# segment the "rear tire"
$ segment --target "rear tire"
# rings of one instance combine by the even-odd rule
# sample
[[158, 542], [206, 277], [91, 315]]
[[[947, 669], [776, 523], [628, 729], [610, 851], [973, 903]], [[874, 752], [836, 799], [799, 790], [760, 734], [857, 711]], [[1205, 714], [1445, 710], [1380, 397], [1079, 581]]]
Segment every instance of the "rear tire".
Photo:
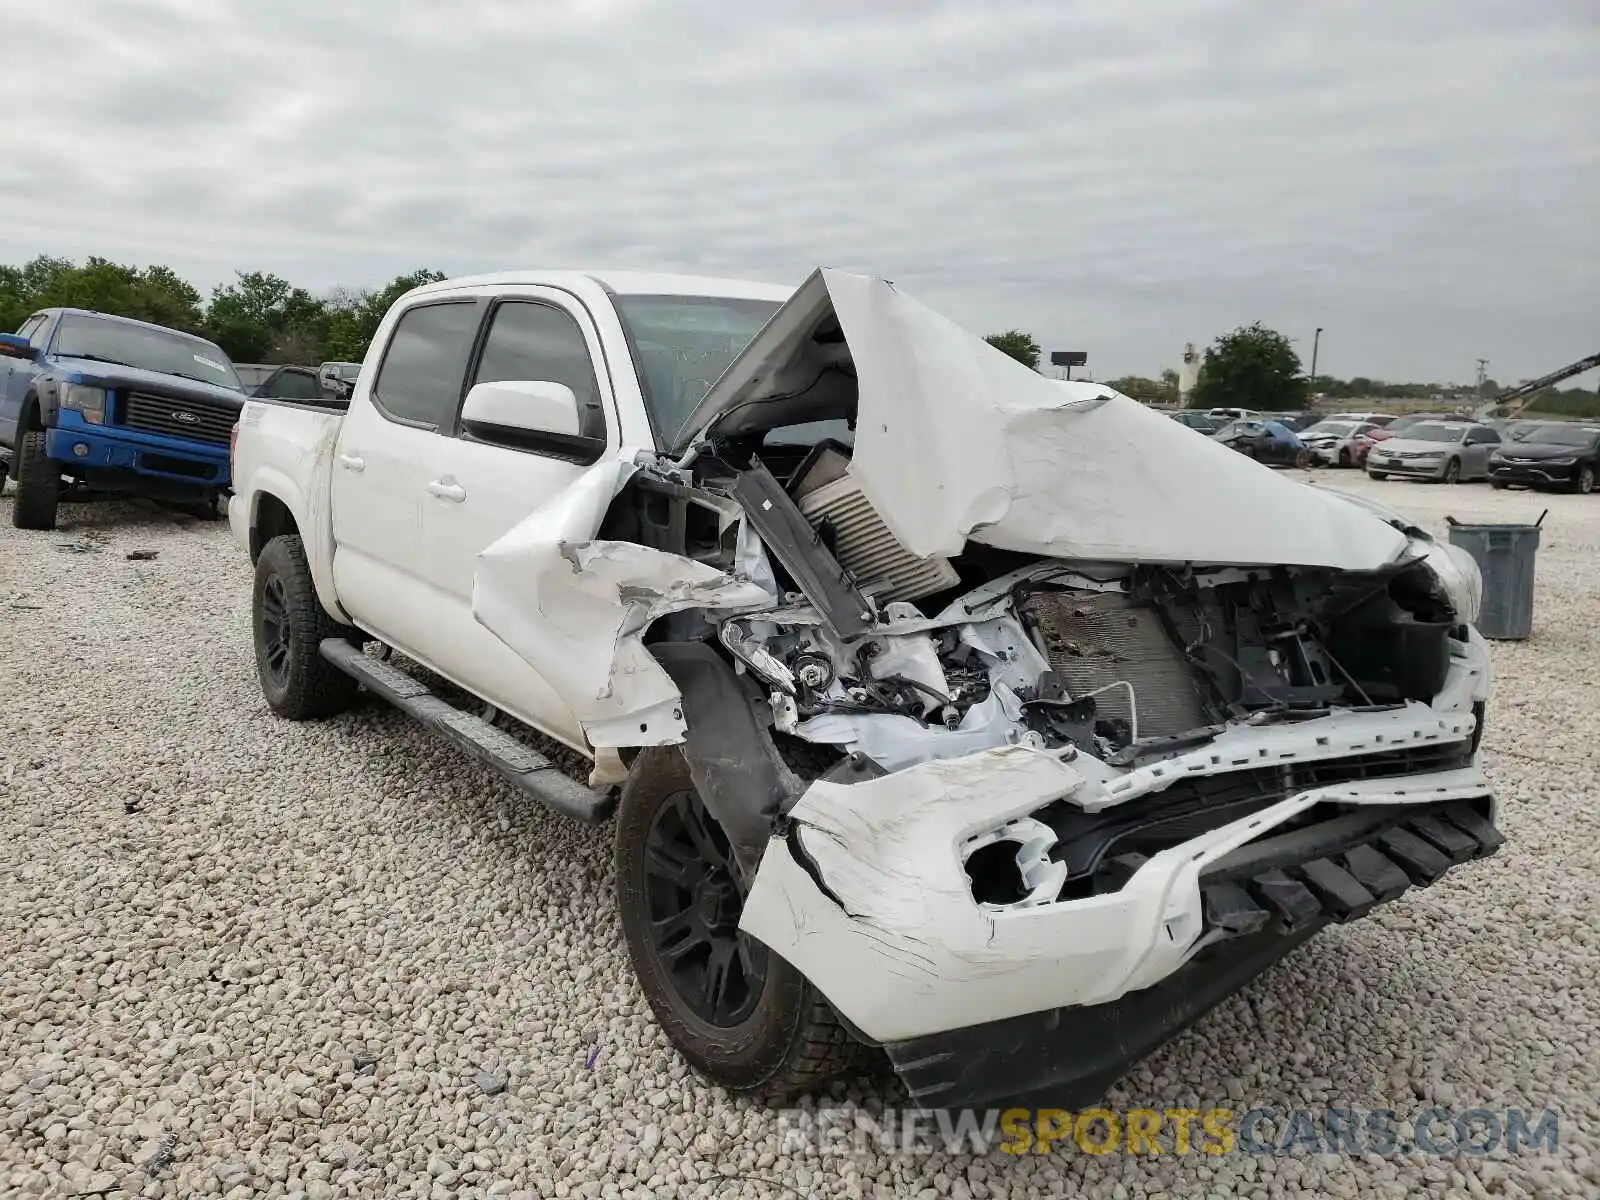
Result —
[[731, 869], [732, 852], [720, 827], [703, 807], [681, 752], [670, 746], [644, 749], [633, 764], [618, 809], [615, 852], [617, 901], [631, 960], [645, 996], [670, 1042], [695, 1069], [729, 1090], [786, 1096], [819, 1088], [851, 1067], [859, 1048], [826, 1001], [797, 969], [736, 928], [744, 897]]
[[61, 470], [47, 455], [45, 431], [34, 430], [22, 434], [18, 439], [14, 454], [16, 493], [14, 500], [12, 518], [15, 528], [34, 530], [53, 530], [56, 526], [61, 487]]
[[360, 684], [320, 656], [320, 642], [327, 637], [349, 637], [352, 631], [335, 620], [319, 602], [300, 536], [284, 535], [271, 539], [258, 557], [253, 590], [252, 621], [258, 674], [265, 699], [275, 713], [290, 720], [303, 720], [334, 715], [349, 708], [356, 700]]

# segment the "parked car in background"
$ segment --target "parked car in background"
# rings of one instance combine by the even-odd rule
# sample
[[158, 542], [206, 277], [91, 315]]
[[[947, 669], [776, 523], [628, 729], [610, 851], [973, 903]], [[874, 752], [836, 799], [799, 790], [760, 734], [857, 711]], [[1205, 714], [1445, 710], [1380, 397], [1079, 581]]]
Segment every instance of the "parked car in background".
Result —
[[1288, 414], [1267, 414], [1268, 418], [1277, 420], [1293, 432], [1300, 433], [1322, 419], [1319, 414], [1312, 412], [1303, 412]]
[[1388, 426], [1397, 419], [1395, 415], [1382, 413], [1368, 412], [1339, 412], [1324, 415], [1323, 420], [1350, 422], [1382, 427]]
[[1220, 422], [1225, 422], [1243, 419], [1258, 418], [1262, 415], [1258, 411], [1241, 408], [1223, 407], [1208, 409], [1206, 415]]
[[1214, 434], [1223, 422], [1205, 413], [1193, 410], [1178, 410], [1167, 413], [1170, 418], [1187, 427], [1208, 435]]
[[282, 365], [274, 368], [271, 373], [248, 393], [250, 397], [307, 401], [316, 401], [329, 397], [329, 392], [317, 370], [308, 366]]
[[235, 363], [234, 368], [244, 390], [247, 395], [252, 394], [257, 387], [268, 379], [278, 367], [273, 364], [247, 363]]
[[53, 529], [62, 492], [73, 487], [132, 492], [161, 500], [190, 504], [211, 516], [229, 480], [229, 437], [244, 401], [243, 388], [226, 354], [212, 342], [177, 330], [88, 310], [53, 307], [28, 316], [15, 335], [0, 335], [0, 453], [0, 483], [8, 470], [17, 481], [12, 524], [23, 529]]
[[[1474, 418], [1452, 414], [1430, 414], [1410, 414], [1389, 419], [1386, 424], [1375, 425], [1352, 441], [1352, 452], [1355, 465], [1362, 466], [1366, 463], [1372, 445], [1402, 434], [1406, 430], [1422, 422], [1474, 423]], [[1490, 427], [1495, 427], [1492, 422], [1483, 422]]]
[[1297, 434], [1278, 421], [1247, 418], [1230, 422], [1212, 435], [1215, 440], [1260, 462], [1270, 465], [1305, 467], [1310, 464], [1310, 456]]
[[1355, 439], [1378, 427], [1371, 423], [1329, 418], [1318, 422], [1301, 431], [1300, 437], [1313, 461], [1327, 465], [1349, 468], [1356, 465]]
[[1489, 456], [1489, 476], [1492, 487], [1502, 489], [1512, 486], [1524, 486], [1536, 489], [1562, 488], [1584, 494], [1593, 493], [1600, 470], [1600, 428], [1586, 425], [1551, 423], [1529, 429], [1523, 437], [1504, 441]]
[[318, 375], [326, 394], [337, 398], [348, 398], [359, 374], [361, 364], [357, 362], [341, 361], [327, 361], [319, 365]]
[[1367, 472], [1372, 479], [1380, 480], [1392, 475], [1454, 483], [1466, 480], [1489, 478], [1489, 453], [1502, 442], [1500, 434], [1481, 423], [1426, 421], [1408, 427], [1400, 434], [1375, 444], [1367, 457]]

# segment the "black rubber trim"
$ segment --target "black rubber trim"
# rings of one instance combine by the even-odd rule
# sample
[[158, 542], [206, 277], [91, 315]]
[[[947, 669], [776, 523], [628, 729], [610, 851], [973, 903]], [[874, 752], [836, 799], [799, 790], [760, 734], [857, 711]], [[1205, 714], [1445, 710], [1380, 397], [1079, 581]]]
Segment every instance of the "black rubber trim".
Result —
[[1288, 935], [1266, 932], [1225, 944], [1227, 952], [1196, 958], [1161, 983], [1104, 1005], [1055, 1009], [887, 1044], [883, 1047], [915, 1103], [925, 1108], [1003, 1109], [1013, 1107], [1078, 1109], [1099, 1100], [1125, 1071], [1315, 933], [1326, 921], [1319, 919]]

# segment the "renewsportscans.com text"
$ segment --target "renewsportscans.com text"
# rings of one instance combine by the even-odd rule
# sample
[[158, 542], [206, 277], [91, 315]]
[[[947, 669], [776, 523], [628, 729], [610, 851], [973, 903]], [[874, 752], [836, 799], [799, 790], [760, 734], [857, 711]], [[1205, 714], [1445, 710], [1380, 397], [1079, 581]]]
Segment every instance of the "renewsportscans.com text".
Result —
[[1300, 1154], [1483, 1156], [1500, 1149], [1512, 1154], [1554, 1153], [1559, 1146], [1560, 1118], [1556, 1109], [1424, 1108], [1412, 1111], [1346, 1108], [1129, 1108], [965, 1110], [887, 1110], [875, 1113], [844, 1107], [786, 1110], [781, 1117], [785, 1151], [841, 1155], [860, 1153], [963, 1153], [1133, 1155], [1289, 1155]]

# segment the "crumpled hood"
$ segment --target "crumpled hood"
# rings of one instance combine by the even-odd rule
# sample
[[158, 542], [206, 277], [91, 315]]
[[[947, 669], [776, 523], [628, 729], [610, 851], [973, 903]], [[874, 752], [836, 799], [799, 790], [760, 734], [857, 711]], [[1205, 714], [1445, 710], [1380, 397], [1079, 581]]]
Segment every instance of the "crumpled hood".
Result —
[[968, 539], [1002, 549], [1056, 558], [1180, 563], [1317, 565], [1350, 570], [1375, 570], [1398, 557], [1406, 537], [1369, 513], [1263, 466], [1102, 385], [1049, 380], [877, 278], [824, 269], [815, 272], [720, 378], [684, 427], [685, 433], [736, 434], [841, 414], [838, 362], [853, 363], [858, 397], [856, 440], [851, 473], [897, 540], [917, 556], [956, 556]]

